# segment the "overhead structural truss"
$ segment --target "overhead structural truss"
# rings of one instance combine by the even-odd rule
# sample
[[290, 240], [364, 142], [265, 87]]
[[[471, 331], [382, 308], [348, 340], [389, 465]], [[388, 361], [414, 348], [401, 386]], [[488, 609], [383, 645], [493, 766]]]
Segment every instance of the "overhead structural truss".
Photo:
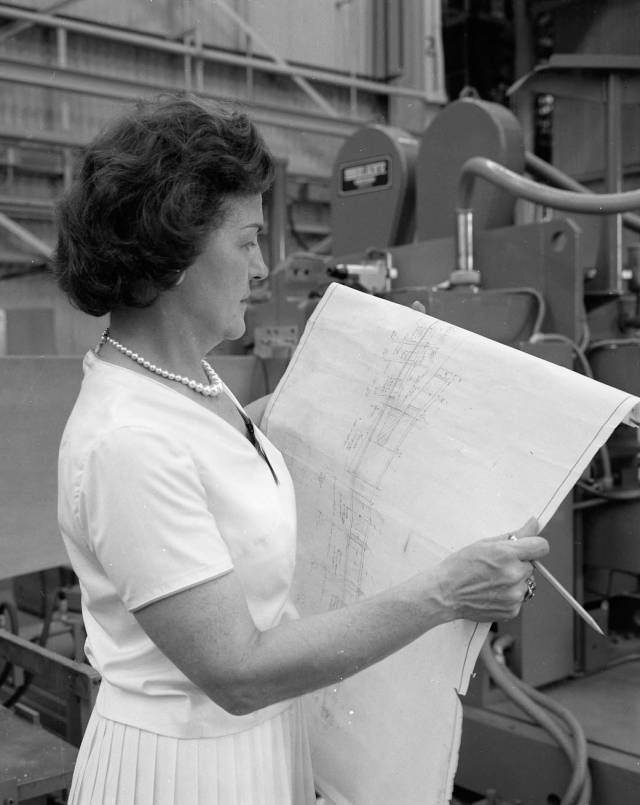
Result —
[[[66, 65], [66, 33], [72, 33], [183, 57], [185, 64], [184, 86], [174, 88], [191, 90], [206, 98], [230, 100], [205, 84], [202, 66], [207, 63], [223, 64], [247, 70], [290, 77], [315, 103], [316, 109], [303, 108], [300, 104], [285, 105], [264, 103], [252, 98], [237, 99], [249, 108], [259, 123], [344, 138], [369, 121], [361, 117], [340, 115], [310, 83], [348, 89], [351, 93], [360, 92], [375, 96], [410, 98], [429, 106], [432, 102], [424, 91], [288, 63], [259, 38], [259, 42], [270, 54], [270, 59], [236, 52], [230, 52], [204, 45], [198, 38], [197, 26], [192, 36], [184, 41], [176, 41], [16, 7], [0, 2], [0, 16], [13, 21], [32, 24], [56, 30], [58, 63], [54, 65], [45, 65], [22, 59], [0, 58], [0, 81], [24, 84], [121, 100], [129, 100], [144, 94], [168, 90], [166, 84], [156, 84], [73, 69]], [[249, 25], [224, 3], [219, 3], [220, 10], [233, 14], [234, 21], [241, 26], [249, 38], [258, 36]]]

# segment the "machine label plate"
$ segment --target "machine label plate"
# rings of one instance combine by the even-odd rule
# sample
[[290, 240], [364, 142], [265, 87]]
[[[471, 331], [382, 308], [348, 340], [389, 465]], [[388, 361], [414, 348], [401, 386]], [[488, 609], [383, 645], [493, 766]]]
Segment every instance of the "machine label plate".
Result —
[[364, 162], [342, 166], [340, 173], [340, 195], [373, 190], [378, 190], [388, 186], [391, 182], [390, 158], [384, 157]]

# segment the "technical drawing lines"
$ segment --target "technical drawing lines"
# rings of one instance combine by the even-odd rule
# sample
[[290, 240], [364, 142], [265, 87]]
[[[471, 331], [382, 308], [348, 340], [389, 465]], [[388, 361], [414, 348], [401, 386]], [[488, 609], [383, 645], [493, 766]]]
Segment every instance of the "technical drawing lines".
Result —
[[382, 357], [385, 363], [382, 375], [367, 387], [365, 395], [372, 400], [368, 414], [355, 421], [345, 439], [348, 471], [374, 489], [379, 489], [381, 481], [395, 458], [401, 455], [404, 444], [415, 427], [429, 421], [429, 410], [446, 406], [450, 386], [461, 382], [461, 377], [449, 368], [447, 357], [440, 348], [441, 341], [446, 337], [451, 341], [451, 327], [440, 322], [415, 326], [407, 333], [391, 332], [389, 346], [383, 350]]
[[374, 502], [368, 497], [334, 482], [333, 487], [332, 514], [327, 547], [325, 565], [321, 586], [321, 602], [329, 609], [334, 609], [359, 599], [364, 593], [363, 588], [366, 577], [366, 556], [371, 539], [379, 537], [380, 531], [377, 521]]

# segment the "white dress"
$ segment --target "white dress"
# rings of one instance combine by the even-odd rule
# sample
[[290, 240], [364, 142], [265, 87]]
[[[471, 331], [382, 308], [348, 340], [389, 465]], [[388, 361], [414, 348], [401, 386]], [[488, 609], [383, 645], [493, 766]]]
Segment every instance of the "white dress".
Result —
[[296, 517], [293, 485], [281, 455], [260, 431], [257, 436], [279, 480], [276, 485], [269, 467], [250, 442], [232, 426], [194, 400], [152, 378], [105, 362], [90, 351], [85, 358], [83, 386], [62, 438], [59, 463], [59, 521], [62, 535], [81, 587], [87, 658], [103, 676], [97, 703], [79, 753], [69, 800], [70, 805], [99, 805], [105, 803], [200, 805], [303, 805], [315, 802], [306, 731], [299, 700], [281, 702], [245, 716], [232, 716], [204, 695], [153, 643], [139, 625], [132, 612], [152, 602], [234, 570], [245, 592], [248, 607], [257, 627], [263, 631], [297, 615], [289, 596], [295, 559]]

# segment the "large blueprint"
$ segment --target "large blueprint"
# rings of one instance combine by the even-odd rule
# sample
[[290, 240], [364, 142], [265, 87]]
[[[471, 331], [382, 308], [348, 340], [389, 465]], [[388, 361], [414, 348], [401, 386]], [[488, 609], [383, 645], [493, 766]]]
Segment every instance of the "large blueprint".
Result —
[[[271, 400], [262, 423], [269, 436], [283, 452], [294, 479], [299, 509], [299, 542], [295, 597], [302, 615], [338, 608], [399, 582], [472, 541], [513, 530], [535, 515], [543, 527], [617, 424], [638, 418], [637, 398], [557, 366], [406, 308], [334, 283], [326, 292], [305, 329], [301, 342]], [[335, 805], [445, 805], [451, 794], [460, 741], [461, 707], [457, 693], [463, 694], [489, 626], [462, 621], [438, 627], [393, 656], [351, 678], [307, 697], [313, 761], [319, 787]]]

